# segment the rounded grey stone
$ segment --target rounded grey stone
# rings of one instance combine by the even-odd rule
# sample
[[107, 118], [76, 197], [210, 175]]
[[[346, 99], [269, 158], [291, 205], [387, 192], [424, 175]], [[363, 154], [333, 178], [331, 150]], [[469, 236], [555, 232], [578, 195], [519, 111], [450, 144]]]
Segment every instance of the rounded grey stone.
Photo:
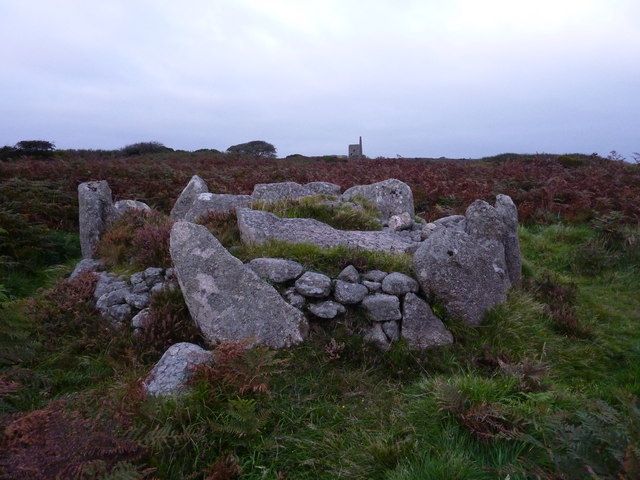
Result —
[[379, 270], [372, 270], [367, 272], [362, 275], [363, 279], [373, 282], [379, 282], [381, 283], [384, 279], [386, 277], [387, 273]]
[[314, 315], [319, 318], [326, 319], [332, 319], [345, 312], [346, 310], [344, 306], [339, 303], [332, 301], [329, 300], [321, 302], [308, 305], [308, 310]]
[[369, 292], [374, 293], [380, 292], [382, 288], [382, 284], [379, 282], [373, 282], [365, 280], [361, 283], [368, 288]]
[[302, 265], [292, 260], [277, 258], [257, 258], [250, 261], [248, 264], [260, 277], [274, 283], [284, 283], [298, 278], [302, 274], [304, 270]]
[[383, 294], [375, 294], [373, 295], [369, 295], [362, 300], [362, 305], [368, 318], [375, 322], [383, 322], [400, 320], [402, 317], [400, 310], [400, 302], [398, 296]]
[[337, 301], [343, 304], [356, 304], [361, 302], [368, 293], [368, 288], [364, 285], [357, 283], [353, 283], [337, 280], [335, 284], [334, 296]]
[[360, 275], [356, 268], [353, 265], [349, 265], [342, 270], [338, 276], [338, 279], [348, 282], [357, 283], [360, 279]]
[[203, 349], [197, 345], [184, 342], [170, 346], [151, 371], [143, 383], [143, 388], [146, 393], [151, 396], [169, 396], [182, 394], [186, 391], [188, 384], [194, 373], [194, 367], [199, 365], [211, 363], [213, 359], [212, 353]]
[[332, 285], [331, 279], [326, 275], [314, 272], [305, 272], [295, 283], [295, 287], [298, 292], [305, 297], [320, 298], [324, 298], [330, 296]]
[[410, 292], [417, 292], [419, 288], [418, 283], [416, 280], [400, 272], [392, 272], [383, 279], [382, 284], [382, 291], [389, 294], [400, 296]]

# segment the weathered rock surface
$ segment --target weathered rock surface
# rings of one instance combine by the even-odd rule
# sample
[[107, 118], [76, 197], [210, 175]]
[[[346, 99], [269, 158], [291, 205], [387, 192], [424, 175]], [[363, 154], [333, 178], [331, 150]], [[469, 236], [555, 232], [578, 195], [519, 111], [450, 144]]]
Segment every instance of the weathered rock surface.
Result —
[[342, 304], [350, 305], [359, 303], [366, 297], [369, 292], [368, 288], [364, 285], [357, 283], [346, 282], [338, 279], [335, 283], [335, 287], [334, 296], [336, 300]]
[[387, 350], [390, 346], [390, 342], [383, 329], [382, 322], [375, 322], [364, 332], [363, 338], [366, 342], [370, 343], [382, 350]]
[[505, 250], [505, 257], [510, 280], [513, 286], [521, 283], [522, 277], [522, 264], [521, 253], [518, 234], [518, 215], [516, 206], [509, 196], [500, 194], [496, 198], [495, 208], [505, 224], [505, 233], [502, 240]]
[[149, 308], [145, 308], [136, 314], [131, 320], [131, 325], [134, 330], [143, 329], [147, 327], [149, 322], [151, 318], [151, 313]]
[[170, 251], [180, 286], [190, 313], [207, 341], [211, 343], [226, 341], [247, 341], [249, 345], [263, 344], [275, 348], [287, 347], [301, 342], [306, 335], [308, 327], [305, 317], [299, 310], [287, 303], [273, 287], [258, 277], [253, 270], [231, 255], [205, 227], [181, 221], [174, 224], [170, 238]]
[[195, 222], [210, 213], [223, 214], [234, 212], [237, 207], [248, 207], [252, 201], [252, 197], [248, 195], [216, 194], [210, 193], [202, 193], [197, 196], [189, 209], [185, 214], [183, 219], [190, 222]]
[[439, 318], [435, 316], [429, 305], [423, 300], [413, 293], [407, 293], [404, 298], [403, 307], [402, 336], [410, 348], [421, 350], [453, 343], [453, 337], [451, 333]]
[[399, 299], [397, 296], [385, 294], [376, 294], [372, 295], [368, 295], [362, 302], [366, 315], [369, 319], [375, 322], [379, 322], [396, 321], [402, 318]]
[[392, 342], [399, 340], [400, 335], [400, 331], [399, 327], [398, 322], [394, 321], [387, 322], [381, 322], [382, 329], [389, 341]]
[[388, 274], [389, 273], [381, 271], [379, 270], [370, 270], [372, 271], [365, 272], [362, 277], [366, 280], [368, 281], [381, 283]]
[[499, 242], [486, 240], [480, 241], [464, 232], [453, 229], [438, 229], [423, 243], [414, 255], [414, 267], [421, 287], [427, 295], [432, 295], [443, 302], [448, 313], [473, 325], [480, 324], [487, 310], [504, 301], [510, 284], [506, 268], [503, 245]]
[[379, 282], [373, 282], [366, 280], [362, 282], [364, 286], [366, 286], [371, 293], [376, 293], [381, 291], [382, 289], [382, 284]]
[[405, 212], [398, 215], [394, 215], [389, 218], [388, 225], [391, 230], [396, 231], [400, 231], [410, 229], [413, 227], [414, 222], [409, 213]]
[[384, 293], [401, 296], [409, 292], [417, 292], [419, 288], [418, 284], [416, 280], [400, 272], [393, 272], [384, 277], [382, 284], [382, 290]]
[[329, 182], [317, 181], [319, 182], [311, 182], [304, 185], [312, 194], [319, 195], [327, 195], [334, 196], [339, 195], [341, 190], [340, 186]]
[[299, 309], [303, 309], [306, 303], [305, 299], [302, 295], [298, 294], [294, 287], [292, 287], [287, 289], [284, 293], [284, 297], [288, 303], [295, 307]]
[[106, 228], [113, 215], [113, 205], [111, 189], [106, 181], [92, 181], [82, 183], [78, 185], [79, 218], [79, 232], [82, 258], [93, 258], [100, 237]]
[[399, 253], [412, 251], [417, 248], [418, 243], [391, 232], [379, 231], [348, 231], [338, 230], [324, 223], [312, 219], [290, 218], [280, 218], [268, 212], [239, 208], [237, 212], [238, 225], [243, 243], [251, 244], [263, 244], [273, 240], [277, 240], [297, 244], [302, 243], [311, 244], [326, 248], [330, 247], [341, 246], [374, 251], [382, 251]]
[[325, 298], [330, 295], [332, 287], [332, 283], [330, 278], [324, 274], [313, 272], [305, 272], [295, 283], [295, 288], [297, 292], [306, 297], [317, 298]]
[[208, 187], [202, 178], [197, 175], [194, 175], [183, 190], [176, 201], [174, 206], [171, 211], [170, 216], [173, 220], [182, 220], [192, 206], [199, 194], [204, 193], [208, 193], [209, 191]]
[[83, 273], [88, 272], [96, 272], [103, 271], [105, 267], [103, 262], [100, 260], [86, 258], [79, 261], [74, 268], [73, 272], [70, 274], [69, 278], [73, 279]]
[[360, 278], [360, 275], [356, 268], [352, 265], [349, 265], [342, 270], [338, 275], [338, 279], [348, 282], [355, 283], [359, 282]]
[[510, 281], [514, 286], [521, 281], [521, 255], [518, 237], [518, 225], [517, 208], [509, 196], [505, 195], [497, 195], [495, 207], [478, 199], [467, 208], [465, 218], [465, 231], [470, 235], [479, 239], [497, 240], [503, 244], [505, 251], [505, 258]]
[[279, 258], [257, 258], [250, 261], [247, 265], [260, 277], [273, 283], [283, 283], [297, 279], [303, 272], [303, 266], [297, 262], [291, 260]]
[[308, 310], [314, 315], [319, 318], [328, 320], [333, 319], [339, 315], [345, 313], [346, 310], [344, 306], [339, 303], [330, 300], [326, 300], [321, 302], [309, 305]]
[[306, 186], [295, 182], [281, 182], [279, 183], [255, 184], [252, 196], [254, 200], [270, 203], [285, 200], [294, 200], [304, 197], [318, 194]]
[[118, 218], [128, 211], [134, 211], [147, 212], [152, 210], [146, 203], [140, 201], [134, 200], [121, 200], [113, 203], [113, 212], [114, 218]]
[[147, 395], [159, 397], [177, 395], [185, 392], [189, 381], [192, 377], [196, 366], [213, 362], [213, 356], [211, 352], [203, 349], [197, 345], [185, 342], [171, 345], [151, 371], [143, 383], [143, 388]]
[[396, 179], [389, 179], [383, 181], [368, 185], [355, 186], [348, 189], [342, 194], [342, 200], [349, 201], [358, 197], [362, 197], [371, 202], [378, 208], [382, 220], [386, 222], [392, 215], [399, 215], [406, 212], [413, 218], [414, 212], [414, 205], [412, 192], [409, 186], [405, 183]]

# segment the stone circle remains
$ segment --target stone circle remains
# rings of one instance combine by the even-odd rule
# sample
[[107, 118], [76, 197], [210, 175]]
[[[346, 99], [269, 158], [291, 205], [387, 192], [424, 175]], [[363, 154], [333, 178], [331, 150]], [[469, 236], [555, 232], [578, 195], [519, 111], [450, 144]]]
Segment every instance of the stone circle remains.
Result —
[[[349, 188], [341, 193], [340, 186], [326, 182], [256, 184], [252, 195], [212, 193], [203, 179], [195, 174], [182, 191], [169, 215], [173, 223], [170, 238], [171, 268], [152, 267], [124, 278], [107, 271], [95, 251], [101, 235], [128, 210], [150, 211], [148, 204], [135, 200], [114, 201], [107, 181], [84, 182], [78, 186], [80, 244], [83, 258], [70, 276], [74, 277], [87, 270], [95, 273], [98, 279], [94, 293], [96, 307], [106, 320], [118, 326], [130, 326], [136, 335], [150, 322], [149, 307], [151, 297], [163, 289], [180, 289], [191, 316], [210, 349], [220, 342], [244, 342], [249, 346], [262, 345], [273, 348], [285, 348], [300, 344], [309, 334], [311, 322], [334, 322], [349, 311], [359, 310], [369, 322], [362, 332], [363, 339], [385, 350], [402, 338], [410, 349], [423, 350], [452, 344], [455, 338], [432, 308], [437, 302], [448, 316], [478, 326], [488, 310], [505, 301], [509, 288], [521, 282], [521, 256], [517, 233], [517, 209], [509, 196], [497, 195], [494, 205], [478, 199], [469, 206], [464, 215], [451, 215], [428, 223], [415, 215], [412, 191], [406, 183], [393, 179]], [[246, 263], [233, 256], [210, 231], [195, 221], [210, 213], [235, 214], [243, 244], [262, 244], [274, 241], [329, 247], [343, 246], [355, 249], [413, 256], [413, 277], [401, 272], [361, 271], [349, 264], [334, 278], [287, 258], [255, 258]], [[268, 212], [251, 208], [254, 202], [269, 203], [320, 195], [334, 204], [354, 205], [354, 199], [364, 199], [378, 210], [381, 229], [376, 231], [343, 231], [314, 219], [280, 217]], [[183, 392], [194, 365], [214, 361], [212, 353], [194, 344], [178, 343], [167, 350], [143, 384], [148, 395], [173, 395]]]

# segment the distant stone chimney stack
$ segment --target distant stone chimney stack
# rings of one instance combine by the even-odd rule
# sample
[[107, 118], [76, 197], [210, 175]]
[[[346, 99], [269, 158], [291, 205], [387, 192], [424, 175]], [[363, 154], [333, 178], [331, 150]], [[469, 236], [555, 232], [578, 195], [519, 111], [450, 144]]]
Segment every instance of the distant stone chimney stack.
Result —
[[348, 154], [349, 158], [362, 158], [363, 156], [363, 151], [362, 138], [360, 135], [359, 139], [359, 143], [357, 144], [352, 144], [348, 146]]

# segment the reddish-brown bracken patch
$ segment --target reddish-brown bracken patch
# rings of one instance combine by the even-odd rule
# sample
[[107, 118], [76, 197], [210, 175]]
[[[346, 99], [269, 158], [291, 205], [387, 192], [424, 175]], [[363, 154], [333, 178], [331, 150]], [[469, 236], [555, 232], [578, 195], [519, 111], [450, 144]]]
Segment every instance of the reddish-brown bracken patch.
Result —
[[47, 407], [24, 414], [13, 420], [5, 427], [0, 443], [0, 478], [19, 480], [70, 479], [82, 478], [88, 471], [109, 473], [118, 462], [135, 462], [141, 459], [144, 453], [142, 448], [137, 442], [118, 437], [109, 426], [96, 420], [88, 420], [77, 412], [67, 411], [62, 403], [54, 402]]

